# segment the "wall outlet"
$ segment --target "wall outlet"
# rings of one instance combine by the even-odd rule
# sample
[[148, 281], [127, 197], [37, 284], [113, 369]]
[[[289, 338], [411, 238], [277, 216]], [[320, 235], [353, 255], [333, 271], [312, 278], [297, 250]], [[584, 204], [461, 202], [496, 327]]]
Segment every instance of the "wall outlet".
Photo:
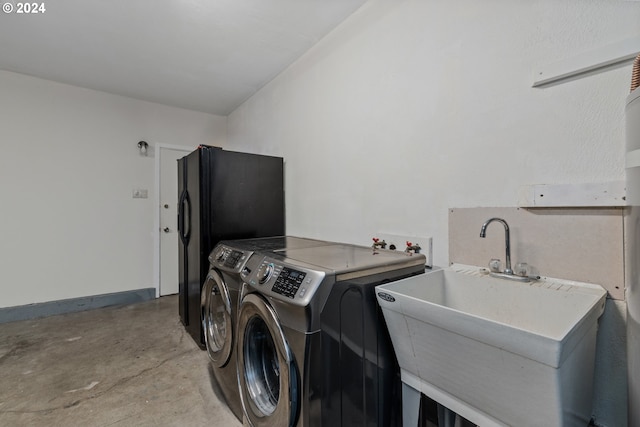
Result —
[[[404, 251], [406, 247], [406, 242], [410, 242], [414, 245], [420, 246], [420, 253], [426, 256], [426, 266], [433, 267], [433, 254], [432, 239], [431, 237], [409, 236], [386, 233], [378, 233], [373, 236], [381, 241], [385, 241], [387, 250], [395, 250]], [[370, 241], [369, 244], [372, 245], [374, 241]]]
[[135, 198], [139, 198], [144, 199], [148, 198], [148, 190], [146, 189], [133, 189], [132, 193], [132, 197]]

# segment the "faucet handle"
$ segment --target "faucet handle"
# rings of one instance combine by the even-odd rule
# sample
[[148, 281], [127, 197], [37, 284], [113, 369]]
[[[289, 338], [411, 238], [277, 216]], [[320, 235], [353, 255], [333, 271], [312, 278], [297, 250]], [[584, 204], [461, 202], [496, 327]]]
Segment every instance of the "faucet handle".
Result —
[[524, 277], [528, 277], [529, 275], [530, 270], [530, 266], [525, 262], [518, 262], [515, 267], [514, 274]]
[[373, 242], [372, 248], [375, 250], [381, 248], [381, 249], [385, 249], [387, 245], [387, 244], [384, 239], [381, 242], [379, 238], [375, 237], [374, 237], [372, 238]]
[[421, 248], [422, 249], [418, 243], [415, 243], [415, 244], [409, 241], [406, 241], [406, 244], [405, 253], [413, 254], [414, 253], [420, 253]]
[[501, 272], [501, 270], [502, 264], [500, 259], [491, 259], [489, 263], [489, 267], [491, 272], [497, 273]]

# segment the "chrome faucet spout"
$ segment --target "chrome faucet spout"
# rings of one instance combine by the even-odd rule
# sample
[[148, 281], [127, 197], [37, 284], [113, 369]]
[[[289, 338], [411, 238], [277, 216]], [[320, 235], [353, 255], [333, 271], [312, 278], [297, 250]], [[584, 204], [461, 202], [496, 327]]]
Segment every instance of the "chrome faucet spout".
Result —
[[485, 238], [487, 226], [492, 222], [497, 221], [502, 223], [504, 227], [505, 231], [505, 241], [506, 263], [505, 268], [503, 274], [513, 275], [513, 271], [511, 265], [510, 240], [510, 232], [509, 227], [507, 223], [504, 219], [495, 217], [491, 218], [484, 223], [481, 228], [480, 235], [481, 238]]

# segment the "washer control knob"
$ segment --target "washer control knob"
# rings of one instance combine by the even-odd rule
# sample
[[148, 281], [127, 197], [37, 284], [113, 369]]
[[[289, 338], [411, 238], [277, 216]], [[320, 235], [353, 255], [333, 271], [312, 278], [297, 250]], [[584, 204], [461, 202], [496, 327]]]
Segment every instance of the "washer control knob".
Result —
[[257, 276], [259, 284], [263, 284], [267, 281], [268, 281], [272, 274], [274, 270], [274, 264], [272, 263], [265, 263], [260, 266], [257, 272]]

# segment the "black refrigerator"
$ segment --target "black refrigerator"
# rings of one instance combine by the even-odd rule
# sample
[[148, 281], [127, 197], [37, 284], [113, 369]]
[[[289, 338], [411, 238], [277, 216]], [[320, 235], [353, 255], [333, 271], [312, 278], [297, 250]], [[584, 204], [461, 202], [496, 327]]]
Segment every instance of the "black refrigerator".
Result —
[[187, 331], [201, 348], [205, 348], [201, 319], [201, 289], [205, 281], [209, 266], [208, 256], [217, 243], [222, 240], [280, 236], [285, 234], [283, 158], [223, 150], [217, 147], [199, 146], [197, 150], [178, 160], [178, 194], [179, 198], [178, 221], [179, 247], [179, 316]]

